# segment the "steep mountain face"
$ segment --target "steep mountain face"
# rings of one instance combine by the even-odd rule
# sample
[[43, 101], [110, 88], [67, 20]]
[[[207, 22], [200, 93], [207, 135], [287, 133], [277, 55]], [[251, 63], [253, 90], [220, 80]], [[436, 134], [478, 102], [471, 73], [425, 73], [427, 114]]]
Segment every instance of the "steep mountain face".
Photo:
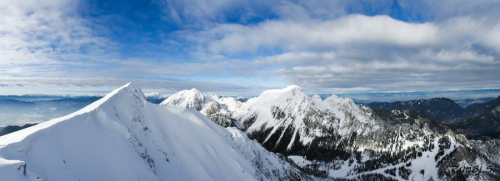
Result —
[[450, 119], [457, 118], [462, 116], [464, 111], [462, 107], [461, 107], [452, 100], [445, 98], [435, 98], [431, 99], [422, 99], [407, 101], [398, 101], [393, 103], [389, 103], [385, 102], [379, 103], [377, 102], [368, 104], [369, 107], [376, 110], [391, 110], [395, 109], [412, 110], [418, 110], [424, 112], [433, 119]]
[[136, 88], [132, 84], [127, 84], [88, 106], [70, 115], [49, 121], [0, 137], [0, 171], [2, 180], [142, 180], [279, 180], [286, 179], [298, 180], [309, 179], [297, 169], [273, 153], [268, 152], [257, 143], [247, 138], [245, 134], [234, 128], [224, 129], [193, 109], [160, 106], [147, 102], [140, 89]]
[[235, 99], [237, 98], [225, 97], [221, 98], [217, 95], [212, 93], [202, 93], [196, 89], [187, 90], [181, 91], [168, 97], [167, 99], [160, 103], [160, 105], [165, 106], [172, 106], [195, 109], [199, 111], [213, 121], [220, 125], [224, 127], [236, 127], [241, 128], [240, 123], [232, 118], [233, 113], [242, 105], [241, 98]]

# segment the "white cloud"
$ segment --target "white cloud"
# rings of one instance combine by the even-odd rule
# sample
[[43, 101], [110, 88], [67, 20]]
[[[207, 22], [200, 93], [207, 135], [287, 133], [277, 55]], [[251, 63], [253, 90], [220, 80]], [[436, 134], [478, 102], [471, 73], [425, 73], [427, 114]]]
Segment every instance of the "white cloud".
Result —
[[105, 39], [97, 36], [88, 26], [88, 21], [79, 17], [75, 12], [77, 11], [78, 1], [62, 0], [50, 0], [46, 1], [29, 0], [25, 1], [4, 1], [0, 2], [0, 40], [0, 64], [7, 74], [24, 75], [31, 75], [38, 74], [41, 76], [49, 76], [45, 70], [58, 71], [64, 74], [64, 68], [73, 62], [88, 61], [89, 54], [95, 57], [102, 57], [102, 54], [94, 55], [104, 47], [107, 47], [109, 42]]
[[432, 63], [424, 63], [415, 61], [382, 62], [376, 61], [343, 65], [333, 63], [329, 66], [301, 66], [285, 69], [276, 70], [277, 75], [281, 76], [285, 81], [292, 82], [305, 87], [344, 88], [359, 87], [359, 86], [372, 88], [375, 91], [417, 90], [427, 90], [444, 89], [461, 88], [496, 87], [499, 83], [498, 78], [498, 64], [483, 65], [474, 63], [465, 63], [445, 65]]
[[434, 22], [418, 23], [405, 22], [386, 16], [349, 15], [341, 18], [325, 19], [309, 19], [294, 21], [289, 19], [279, 20], [270, 20], [251, 25], [231, 24], [222, 24], [199, 33], [190, 35], [192, 40], [202, 45], [207, 52], [219, 55], [236, 55], [248, 53], [257, 54], [276, 50], [281, 53], [255, 57], [254, 62], [239, 62], [248, 65], [264, 66], [287, 83], [300, 85], [305, 87], [340, 88], [367, 87], [382, 91], [451, 88], [467, 88], [498, 87], [498, 70], [500, 66], [500, 45], [497, 40], [500, 34], [500, 21], [494, 21], [488, 17], [462, 16]]
[[396, 46], [409, 48], [426, 46], [435, 47], [443, 46], [467, 48], [472, 44], [480, 44], [496, 50], [500, 47], [498, 39], [499, 27], [498, 22], [495, 24], [466, 17], [461, 17], [440, 23], [410, 23], [397, 20], [387, 16], [350, 15], [346, 17], [329, 20], [292, 21], [284, 20], [269, 20], [256, 25], [222, 24], [195, 35], [191, 39], [205, 45], [207, 50], [213, 53], [234, 54], [245, 52], [257, 52], [262, 49], [282, 49], [289, 51], [329, 50], [352, 46]]
[[[342, 0], [300, 1], [275, 0], [267, 1], [191, 0], [185, 1], [163, 0], [165, 18], [178, 24], [179, 31], [159, 37], [164, 44], [142, 44], [128, 46], [141, 50], [134, 53], [164, 53], [148, 52], [150, 47], [156, 46], [151, 51], [164, 50], [169, 54], [182, 54], [178, 60], [175, 56], [156, 59], [139, 55], [133, 58], [121, 55], [116, 49], [121, 48], [106, 38], [98, 36], [99, 31], [105, 31], [106, 36], [113, 33], [106, 25], [94, 26], [92, 19], [83, 19], [78, 8], [82, 1], [62, 0], [29, 0], [23, 1], [5, 0], [0, 2], [0, 83], [13, 84], [21, 83], [25, 84], [34, 83], [61, 86], [65, 84], [96, 86], [118, 86], [127, 80], [142, 82], [149, 87], [165, 83], [169, 87], [195, 88], [195, 83], [209, 87], [209, 82], [217, 82], [221, 80], [239, 80], [229, 84], [215, 84], [223, 88], [237, 90], [247, 83], [267, 85], [275, 82], [297, 84], [312, 90], [387, 90], [392, 91], [414, 89], [420, 87], [431, 88], [498, 87], [500, 46], [500, 14], [498, 1], [424, 1], [420, 2], [408, 1], [398, 2], [402, 9], [402, 21], [382, 14], [389, 14], [394, 1], [375, 1], [371, 0], [355, 1]], [[348, 13], [362, 12], [368, 7], [379, 16], [368, 16]], [[118, 17], [127, 19], [118, 15], [107, 15], [105, 21], [112, 21]], [[170, 77], [197, 77], [168, 81], [161, 80]], [[137, 39], [145, 38], [137, 34]]]
[[344, 18], [322, 21], [318, 20], [304, 21], [287, 21], [271, 20], [255, 25], [248, 26], [236, 24], [222, 24], [217, 27], [201, 33], [207, 39], [201, 39], [206, 45], [208, 50], [214, 53], [239, 53], [248, 51], [255, 52], [262, 48], [278, 48], [291, 51], [332, 49], [347, 44], [364, 44], [368, 43], [377, 44], [387, 44], [401, 46], [419, 46], [435, 44], [439, 38], [438, 29], [436, 25], [429, 23], [408, 23], [393, 19], [387, 16], [376, 16], [372, 17], [361, 15], [351, 15]]

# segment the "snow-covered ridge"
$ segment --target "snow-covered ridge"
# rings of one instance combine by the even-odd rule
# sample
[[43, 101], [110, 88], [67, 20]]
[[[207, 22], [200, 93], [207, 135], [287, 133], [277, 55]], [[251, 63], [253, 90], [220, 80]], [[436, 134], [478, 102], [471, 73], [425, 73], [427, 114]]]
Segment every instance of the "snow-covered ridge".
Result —
[[72, 114], [56, 119], [7, 135], [0, 137], [0, 171], [2, 179], [11, 180], [167, 180], [256, 180], [307, 179], [300, 171], [276, 155], [265, 150], [257, 143], [248, 139], [246, 135], [233, 128], [226, 129], [214, 123], [198, 112], [192, 109], [160, 106], [147, 102], [141, 90], [130, 83], [113, 91], [103, 98]]
[[211, 100], [206, 100], [205, 96], [209, 99], [213, 97], [207, 95], [207, 96], [203, 95], [201, 92], [194, 88], [190, 90], [184, 90], [174, 94], [170, 96], [159, 105], [166, 106], [175, 106], [189, 108], [193, 108], [199, 111], [202, 109], [202, 105], [204, 105], [205, 101], [209, 102], [213, 102], [213, 99]]
[[233, 126], [240, 127], [242, 126], [236, 121], [231, 119], [234, 113], [239, 109], [242, 104], [242, 102], [235, 98], [231, 97], [220, 97], [216, 94], [212, 93], [202, 93], [196, 89], [193, 89], [181, 91], [170, 96], [162, 102], [161, 101], [160, 105], [165, 106], [172, 106], [195, 109], [199, 111], [203, 114], [208, 117], [215, 122], [225, 127]]

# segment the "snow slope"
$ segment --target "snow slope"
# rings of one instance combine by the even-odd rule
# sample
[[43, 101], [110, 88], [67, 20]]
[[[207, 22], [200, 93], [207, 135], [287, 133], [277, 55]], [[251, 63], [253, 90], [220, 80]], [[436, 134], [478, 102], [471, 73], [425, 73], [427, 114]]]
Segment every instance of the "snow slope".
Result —
[[[17, 132], [0, 137], [0, 171], [2, 180], [150, 180], [217, 180], [306, 179], [297, 169], [273, 153], [268, 152], [257, 143], [247, 138], [245, 134], [233, 128], [226, 129], [214, 123], [195, 110], [175, 107], [164, 107], [147, 102], [141, 90], [129, 83], [88, 106], [72, 114], [45, 122]], [[23, 164], [26, 164], [26, 175], [24, 175]]]

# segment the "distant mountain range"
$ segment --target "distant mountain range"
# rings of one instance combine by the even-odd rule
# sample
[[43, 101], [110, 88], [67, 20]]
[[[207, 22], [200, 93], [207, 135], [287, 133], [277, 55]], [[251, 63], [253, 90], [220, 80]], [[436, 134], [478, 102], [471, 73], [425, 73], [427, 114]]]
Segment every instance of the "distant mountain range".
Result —
[[492, 109], [500, 105], [500, 97], [486, 102], [478, 103], [474, 103], [470, 105], [463, 108], [458, 104], [450, 99], [444, 98], [422, 99], [407, 101], [399, 101], [391, 103], [385, 102], [377, 102], [366, 104], [371, 108], [377, 110], [389, 110], [396, 109], [413, 110], [417, 110], [425, 112], [431, 116], [436, 119], [448, 119], [463, 118], [477, 114], [483, 113]]
[[460, 99], [454, 100], [458, 105], [464, 108], [472, 104], [488, 102], [495, 99], [495, 97], [487, 97], [483, 98], [467, 99]]
[[453, 101], [445, 98], [423, 99], [408, 101], [401, 101], [390, 103], [385, 102], [368, 104], [368, 106], [375, 110], [392, 110], [397, 109], [418, 111], [426, 114], [421, 117], [439, 121], [444, 126], [448, 127], [458, 133], [466, 134], [470, 138], [478, 139], [486, 136], [487, 137], [500, 138], [500, 120], [497, 113], [500, 108], [500, 96], [496, 99], [481, 103], [475, 103], [463, 108]]
[[395, 109], [412, 110], [418, 110], [424, 112], [432, 118], [435, 119], [451, 119], [461, 117], [465, 110], [453, 101], [453, 100], [445, 98], [434, 98], [432, 99], [422, 99], [407, 101], [399, 101], [391, 103], [383, 102], [377, 102], [368, 104], [369, 107], [375, 110], [391, 110]]

